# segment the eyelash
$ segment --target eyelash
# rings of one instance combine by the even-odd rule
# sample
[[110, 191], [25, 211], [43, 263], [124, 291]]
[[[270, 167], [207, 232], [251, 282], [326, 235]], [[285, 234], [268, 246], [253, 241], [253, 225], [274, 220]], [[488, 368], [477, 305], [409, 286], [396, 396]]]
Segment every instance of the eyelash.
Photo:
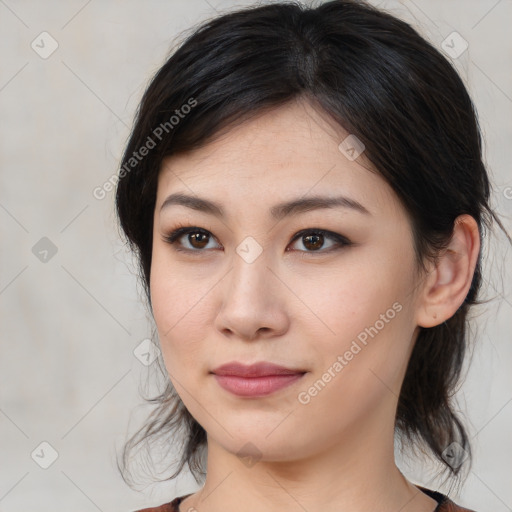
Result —
[[[321, 229], [311, 228], [302, 230], [295, 234], [290, 243], [292, 243], [304, 236], [310, 234], [321, 235], [334, 241], [336, 245], [326, 250], [306, 251], [300, 250], [296, 251], [303, 254], [301, 256], [312, 254], [324, 254], [353, 245], [353, 243], [345, 237], [333, 232]], [[195, 226], [185, 225], [181, 225], [168, 235], [163, 236], [164, 241], [172, 245], [176, 245], [180, 238], [189, 233], [200, 233], [215, 238], [212, 233], [204, 229]], [[201, 253], [206, 251], [206, 249], [191, 249], [179, 247], [174, 247], [175, 251], [190, 253]]]

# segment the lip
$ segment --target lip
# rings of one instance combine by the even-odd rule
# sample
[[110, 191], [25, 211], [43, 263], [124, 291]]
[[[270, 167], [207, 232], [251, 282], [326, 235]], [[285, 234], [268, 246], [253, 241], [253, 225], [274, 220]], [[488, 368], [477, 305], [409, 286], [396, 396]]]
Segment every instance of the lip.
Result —
[[300, 369], [293, 369], [267, 362], [262, 362], [250, 365], [246, 365], [236, 362], [232, 362], [220, 366], [212, 371], [216, 380], [221, 387], [230, 392], [238, 396], [251, 397], [266, 396], [292, 384], [304, 376], [307, 371]]
[[253, 377], [259, 377], [281, 375], [288, 375], [301, 373], [305, 373], [305, 370], [299, 369], [293, 369], [274, 364], [269, 362], [264, 361], [248, 365], [237, 362], [232, 362], [224, 364], [213, 370], [212, 373], [222, 376], [229, 376], [244, 377], [248, 378]]

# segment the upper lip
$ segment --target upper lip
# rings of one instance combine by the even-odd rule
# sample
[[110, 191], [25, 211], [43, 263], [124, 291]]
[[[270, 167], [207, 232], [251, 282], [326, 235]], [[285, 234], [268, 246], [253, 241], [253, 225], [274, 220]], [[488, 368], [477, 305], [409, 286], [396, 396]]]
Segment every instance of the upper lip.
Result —
[[259, 362], [251, 365], [247, 365], [237, 362], [232, 362], [221, 365], [211, 372], [218, 375], [225, 375], [245, 377], [257, 377], [275, 375], [285, 375], [301, 373], [306, 373], [305, 370], [288, 368], [268, 362]]

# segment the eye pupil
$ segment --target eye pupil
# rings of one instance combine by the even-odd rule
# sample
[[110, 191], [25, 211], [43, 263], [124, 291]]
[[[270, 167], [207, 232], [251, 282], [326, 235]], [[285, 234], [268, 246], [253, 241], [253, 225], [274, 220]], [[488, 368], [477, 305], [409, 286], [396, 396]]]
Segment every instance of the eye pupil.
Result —
[[[206, 246], [208, 242], [208, 235], [203, 233], [197, 232], [192, 232], [194, 233], [189, 233], [189, 242], [190, 240], [192, 246], [196, 248], [202, 248]], [[198, 246], [193, 243], [199, 244]]]
[[304, 240], [313, 240], [312, 244], [309, 243], [311, 242], [305, 242], [304, 245], [306, 247], [315, 250], [320, 248], [323, 244], [323, 235], [315, 234], [311, 235], [309, 235], [303, 236]]

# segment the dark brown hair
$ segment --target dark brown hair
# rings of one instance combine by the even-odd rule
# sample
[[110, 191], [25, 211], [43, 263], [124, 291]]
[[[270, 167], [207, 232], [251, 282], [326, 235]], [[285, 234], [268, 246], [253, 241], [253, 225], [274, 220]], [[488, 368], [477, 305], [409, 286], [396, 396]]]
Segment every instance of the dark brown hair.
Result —
[[[148, 302], [151, 307], [149, 288], [152, 248], [153, 217], [159, 169], [164, 157], [196, 149], [207, 143], [216, 134], [261, 113], [297, 99], [305, 99], [329, 115], [339, 125], [365, 143], [365, 157], [393, 189], [410, 215], [418, 267], [425, 270], [425, 260], [435, 258], [450, 240], [457, 216], [469, 213], [479, 224], [481, 238], [494, 219], [503, 230], [502, 224], [489, 205], [491, 187], [482, 158], [481, 137], [475, 110], [464, 84], [450, 62], [408, 24], [361, 1], [332, 0], [310, 8], [295, 2], [279, 2], [236, 10], [202, 23], [173, 53], [153, 77], [141, 101], [136, 120], [122, 160], [115, 202], [121, 227], [140, 264], [140, 273]], [[406, 444], [427, 447], [450, 477], [459, 476], [460, 469], [472, 461], [468, 435], [452, 403], [468, 344], [467, 310], [476, 303], [482, 278], [480, 254], [468, 295], [452, 318], [433, 328], [422, 328], [412, 353], [400, 393], [396, 417], [396, 432]], [[164, 371], [164, 390], [148, 402], [158, 404], [145, 425], [125, 444], [121, 471], [126, 482], [131, 450], [143, 443], [161, 438], [168, 447], [175, 433], [184, 435], [182, 454], [177, 471], [169, 479], [176, 477], [187, 464], [198, 482], [204, 474], [204, 453], [206, 433], [185, 408]], [[454, 463], [445, 453], [450, 444], [469, 456], [465, 464]], [[148, 148], [140, 158], [141, 148]]]

